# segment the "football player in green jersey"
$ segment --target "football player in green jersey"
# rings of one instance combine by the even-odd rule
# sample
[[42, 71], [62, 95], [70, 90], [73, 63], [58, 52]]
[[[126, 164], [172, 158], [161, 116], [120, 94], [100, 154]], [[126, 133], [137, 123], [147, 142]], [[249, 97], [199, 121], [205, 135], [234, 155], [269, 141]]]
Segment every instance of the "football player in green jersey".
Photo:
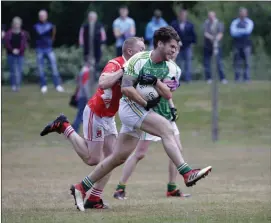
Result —
[[[135, 150], [129, 157], [126, 161], [124, 165], [121, 178], [119, 183], [113, 196], [117, 199], [122, 200], [126, 199], [126, 185], [128, 180], [135, 168], [138, 162], [143, 159], [149, 148], [151, 142], [156, 142], [161, 140], [161, 138], [152, 135], [145, 132], [143, 132]], [[176, 139], [176, 142], [181, 152], [183, 151], [180, 139], [180, 134], [177, 126], [175, 122], [177, 118], [177, 110], [175, 107], [172, 99], [168, 100], [170, 101], [164, 100], [166, 101], [159, 101], [162, 105], [154, 108], [154, 111], [166, 118], [171, 123], [174, 130], [174, 134]], [[171, 197], [188, 197], [192, 195], [186, 194], [182, 192], [177, 188], [176, 183], [178, 172], [173, 162], [169, 158], [169, 164], [168, 168], [169, 176], [169, 180], [167, 186], [167, 191], [166, 196]], [[169, 77], [170, 79], [175, 78], [177, 85], [172, 85], [174, 91], [179, 85], [178, 81], [181, 75], [181, 70], [178, 66], [176, 69], [176, 76], [172, 77]], [[177, 56], [179, 52], [179, 48], [173, 56], [172, 60], [175, 61]]]

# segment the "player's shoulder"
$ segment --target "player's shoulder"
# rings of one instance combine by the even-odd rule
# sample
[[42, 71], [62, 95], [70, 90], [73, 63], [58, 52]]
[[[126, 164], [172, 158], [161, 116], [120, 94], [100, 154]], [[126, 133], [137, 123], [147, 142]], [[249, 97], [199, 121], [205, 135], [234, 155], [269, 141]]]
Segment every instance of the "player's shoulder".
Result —
[[114, 72], [121, 68], [123, 66], [124, 62], [125, 61], [123, 57], [118, 57], [114, 58], [108, 61], [103, 70], [102, 73], [105, 73], [110, 72], [108, 73]]
[[145, 52], [140, 52], [131, 57], [124, 65], [125, 69], [127, 68], [127, 70], [132, 70], [138, 72], [141, 70], [149, 59], [150, 51], [143, 51]]
[[169, 70], [169, 75], [177, 76], [179, 79], [179, 77], [181, 74], [181, 70], [179, 66], [172, 60], [168, 60], [170, 61], [166, 61], [167, 66]]
[[168, 60], [167, 62], [166, 60], [166, 64], [170, 71], [171, 70], [177, 70], [179, 68], [177, 64], [172, 60]]
[[131, 62], [133, 60], [140, 60], [149, 59], [150, 57], [150, 51], [142, 51], [144, 52], [140, 52], [136, 54], [130, 58]]
[[108, 61], [110, 62], [107, 63], [112, 63], [117, 65], [121, 67], [125, 62], [125, 60], [123, 56], [119, 56], [119, 57], [114, 58]]

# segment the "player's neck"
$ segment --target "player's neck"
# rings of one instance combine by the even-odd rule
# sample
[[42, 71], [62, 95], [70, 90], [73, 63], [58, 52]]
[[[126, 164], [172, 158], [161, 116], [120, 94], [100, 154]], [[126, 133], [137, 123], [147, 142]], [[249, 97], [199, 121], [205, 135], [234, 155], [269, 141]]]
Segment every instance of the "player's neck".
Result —
[[159, 63], [163, 61], [163, 59], [160, 54], [159, 51], [157, 51], [156, 49], [152, 51], [150, 57], [151, 61], [154, 63]]
[[126, 53], [122, 54], [123, 59], [126, 61], [128, 61], [131, 57], [127, 55], [124, 54]]

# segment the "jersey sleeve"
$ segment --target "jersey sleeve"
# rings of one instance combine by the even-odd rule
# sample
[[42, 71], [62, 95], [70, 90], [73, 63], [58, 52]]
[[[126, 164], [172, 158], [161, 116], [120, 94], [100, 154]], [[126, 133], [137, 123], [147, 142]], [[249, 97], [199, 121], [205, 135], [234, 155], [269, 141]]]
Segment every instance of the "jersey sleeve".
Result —
[[180, 67], [178, 65], [177, 68], [177, 75], [176, 73], [177, 80], [180, 80], [182, 72], [181, 71]]
[[111, 73], [116, 72], [119, 68], [115, 63], [111, 62], [109, 62], [104, 68], [102, 72], [102, 75], [104, 75], [104, 73]]
[[173, 77], [177, 80], [179, 80], [181, 76], [181, 70], [179, 66], [174, 62], [173, 61], [169, 61], [168, 63], [167, 61], [168, 69], [168, 74], [166, 78], [168, 79], [172, 79]]
[[124, 75], [126, 76], [130, 76], [136, 78], [139, 76], [140, 71], [142, 67], [141, 64], [142, 64], [141, 61], [140, 57], [137, 56], [139, 55], [134, 55], [136, 56], [131, 57], [124, 66]]

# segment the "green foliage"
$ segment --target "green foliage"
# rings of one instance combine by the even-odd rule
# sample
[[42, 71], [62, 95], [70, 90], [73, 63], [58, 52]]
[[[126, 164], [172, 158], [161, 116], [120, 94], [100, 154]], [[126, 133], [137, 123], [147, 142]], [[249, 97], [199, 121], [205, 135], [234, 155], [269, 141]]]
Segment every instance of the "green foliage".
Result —
[[[82, 49], [74, 46], [70, 47], [64, 46], [55, 49], [54, 51], [56, 55], [59, 72], [64, 80], [71, 79], [75, 78], [81, 68], [83, 64], [83, 54]], [[38, 82], [38, 73], [36, 59], [36, 52], [32, 49], [27, 49], [25, 53], [25, 60], [23, 72], [24, 77], [24, 81], [29, 82]], [[5, 51], [2, 49], [2, 56], [1, 60], [2, 66], [2, 82], [6, 84], [9, 79], [9, 73], [6, 55]], [[114, 46], [103, 48], [103, 52], [104, 56], [102, 57], [101, 66], [102, 68], [106, 64], [108, 60], [112, 59], [115, 55], [115, 50]], [[49, 61], [45, 60], [45, 64], [47, 77], [51, 80], [51, 73]]]
[[[55, 53], [57, 58], [58, 66], [59, 71], [64, 80], [74, 79], [83, 64], [83, 54], [82, 49], [74, 46], [71, 47], [63, 46], [55, 49]], [[252, 79], [257, 80], [271, 80], [271, 73], [270, 58], [265, 52], [262, 48], [255, 52], [251, 59], [251, 73]], [[24, 81], [29, 82], [38, 82], [38, 77], [36, 59], [36, 52], [32, 49], [28, 49], [25, 54], [24, 77]], [[202, 59], [198, 52], [193, 58], [193, 63], [192, 78], [195, 80], [202, 80], [204, 76], [204, 72]], [[115, 57], [115, 48], [112, 44], [112, 46], [106, 47], [103, 48], [103, 55], [100, 67], [101, 69], [107, 62], [107, 61]], [[233, 68], [232, 66], [233, 56], [234, 55], [230, 54], [226, 57], [224, 57], [224, 68], [226, 75], [228, 79], [233, 79]], [[9, 73], [8, 69], [7, 62], [4, 50], [2, 48], [2, 82], [6, 84], [9, 78]], [[47, 76], [51, 81], [51, 72], [49, 63], [46, 59], [46, 70]], [[261, 38], [259, 42], [263, 40]]]

